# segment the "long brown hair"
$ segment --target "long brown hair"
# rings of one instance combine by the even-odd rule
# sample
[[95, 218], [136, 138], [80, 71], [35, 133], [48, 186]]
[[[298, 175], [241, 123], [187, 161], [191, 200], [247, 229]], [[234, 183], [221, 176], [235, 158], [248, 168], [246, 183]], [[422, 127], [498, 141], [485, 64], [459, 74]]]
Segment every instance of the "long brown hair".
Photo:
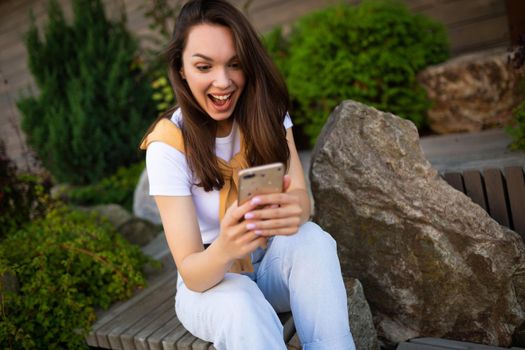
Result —
[[[233, 34], [236, 52], [246, 79], [246, 84], [231, 117], [237, 122], [243, 135], [247, 153], [246, 157], [251, 167], [278, 161], [288, 164], [289, 153], [283, 121], [289, 107], [289, 95], [284, 81], [263, 46], [256, 32], [242, 13], [225, 0], [192, 0], [184, 5], [176, 21], [172, 38], [166, 50], [169, 77], [182, 113], [182, 121], [181, 130], [184, 138], [185, 154], [189, 167], [199, 181], [198, 185], [209, 191], [222, 188], [224, 182], [214, 150], [217, 124], [199, 105], [192, 94], [186, 81], [181, 78], [180, 71], [183, 65], [182, 56], [190, 29], [194, 26], [205, 23], [224, 26], [230, 29]], [[170, 118], [176, 106], [165, 113], [151, 126], [146, 135], [153, 129], [157, 121], [163, 118]]]

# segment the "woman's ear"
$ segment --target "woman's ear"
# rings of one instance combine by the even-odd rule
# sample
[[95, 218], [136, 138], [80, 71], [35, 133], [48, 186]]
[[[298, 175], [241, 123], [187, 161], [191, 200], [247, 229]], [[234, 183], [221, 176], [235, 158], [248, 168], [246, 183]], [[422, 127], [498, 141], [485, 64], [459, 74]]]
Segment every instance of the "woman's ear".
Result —
[[186, 80], [186, 78], [182, 67], [179, 71], [180, 75], [183, 80]]

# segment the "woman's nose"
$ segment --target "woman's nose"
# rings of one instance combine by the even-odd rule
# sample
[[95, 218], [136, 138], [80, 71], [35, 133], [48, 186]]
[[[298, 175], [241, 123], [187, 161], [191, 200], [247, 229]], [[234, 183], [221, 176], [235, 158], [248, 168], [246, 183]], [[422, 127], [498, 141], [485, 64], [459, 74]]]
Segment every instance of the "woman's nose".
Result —
[[216, 74], [214, 78], [213, 85], [215, 87], [223, 89], [228, 88], [231, 84], [232, 83], [230, 78], [226, 69], [218, 69]]

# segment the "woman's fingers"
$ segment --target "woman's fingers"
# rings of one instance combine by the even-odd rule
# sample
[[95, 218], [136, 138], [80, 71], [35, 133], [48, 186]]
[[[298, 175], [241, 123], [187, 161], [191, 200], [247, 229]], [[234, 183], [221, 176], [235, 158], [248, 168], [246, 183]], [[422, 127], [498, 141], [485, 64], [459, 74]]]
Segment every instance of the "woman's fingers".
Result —
[[258, 230], [254, 231], [255, 234], [260, 236], [262, 237], [266, 237], [278, 235], [290, 235], [295, 234], [298, 230], [298, 226], [292, 226], [290, 227], [278, 228], [262, 230]]
[[300, 222], [300, 218], [297, 216], [290, 216], [290, 217], [275, 219], [266, 220], [258, 221], [251, 221], [246, 224], [246, 228], [251, 231], [264, 230], [268, 230], [280, 228], [291, 227], [297, 227]]
[[253, 210], [248, 212], [244, 215], [244, 219], [249, 220], [264, 220], [269, 219], [284, 218], [292, 216], [300, 216], [302, 211], [299, 205], [294, 205], [280, 206], [274, 205], [276, 206], [269, 206], [262, 209]]
[[258, 207], [245, 213], [244, 217], [245, 221], [246, 229], [262, 236], [281, 235], [288, 235], [297, 232], [300, 221], [302, 210], [296, 197], [285, 193], [279, 193], [277, 194], [260, 195], [253, 198], [251, 202]]
[[289, 175], [285, 175], [283, 179], [283, 192], [286, 192], [290, 186], [291, 184], [291, 176]]
[[221, 225], [230, 226], [236, 225], [243, 218], [246, 213], [254, 209], [258, 205], [256, 205], [249, 201], [240, 206], [239, 207], [236, 200], [227, 210], [224, 216], [223, 220], [221, 220]]
[[278, 205], [282, 206], [288, 204], [298, 204], [299, 201], [297, 197], [286, 193], [274, 193], [272, 194], [259, 195], [251, 199], [250, 203], [263, 207], [270, 205]]

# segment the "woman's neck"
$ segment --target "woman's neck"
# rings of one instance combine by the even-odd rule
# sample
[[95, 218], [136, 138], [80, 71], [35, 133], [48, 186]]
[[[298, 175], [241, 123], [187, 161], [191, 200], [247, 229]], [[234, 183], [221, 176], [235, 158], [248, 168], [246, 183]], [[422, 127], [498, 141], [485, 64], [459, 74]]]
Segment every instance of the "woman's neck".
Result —
[[231, 131], [233, 125], [233, 121], [232, 117], [222, 121], [217, 122], [217, 128], [216, 137], [225, 137], [229, 135]]

